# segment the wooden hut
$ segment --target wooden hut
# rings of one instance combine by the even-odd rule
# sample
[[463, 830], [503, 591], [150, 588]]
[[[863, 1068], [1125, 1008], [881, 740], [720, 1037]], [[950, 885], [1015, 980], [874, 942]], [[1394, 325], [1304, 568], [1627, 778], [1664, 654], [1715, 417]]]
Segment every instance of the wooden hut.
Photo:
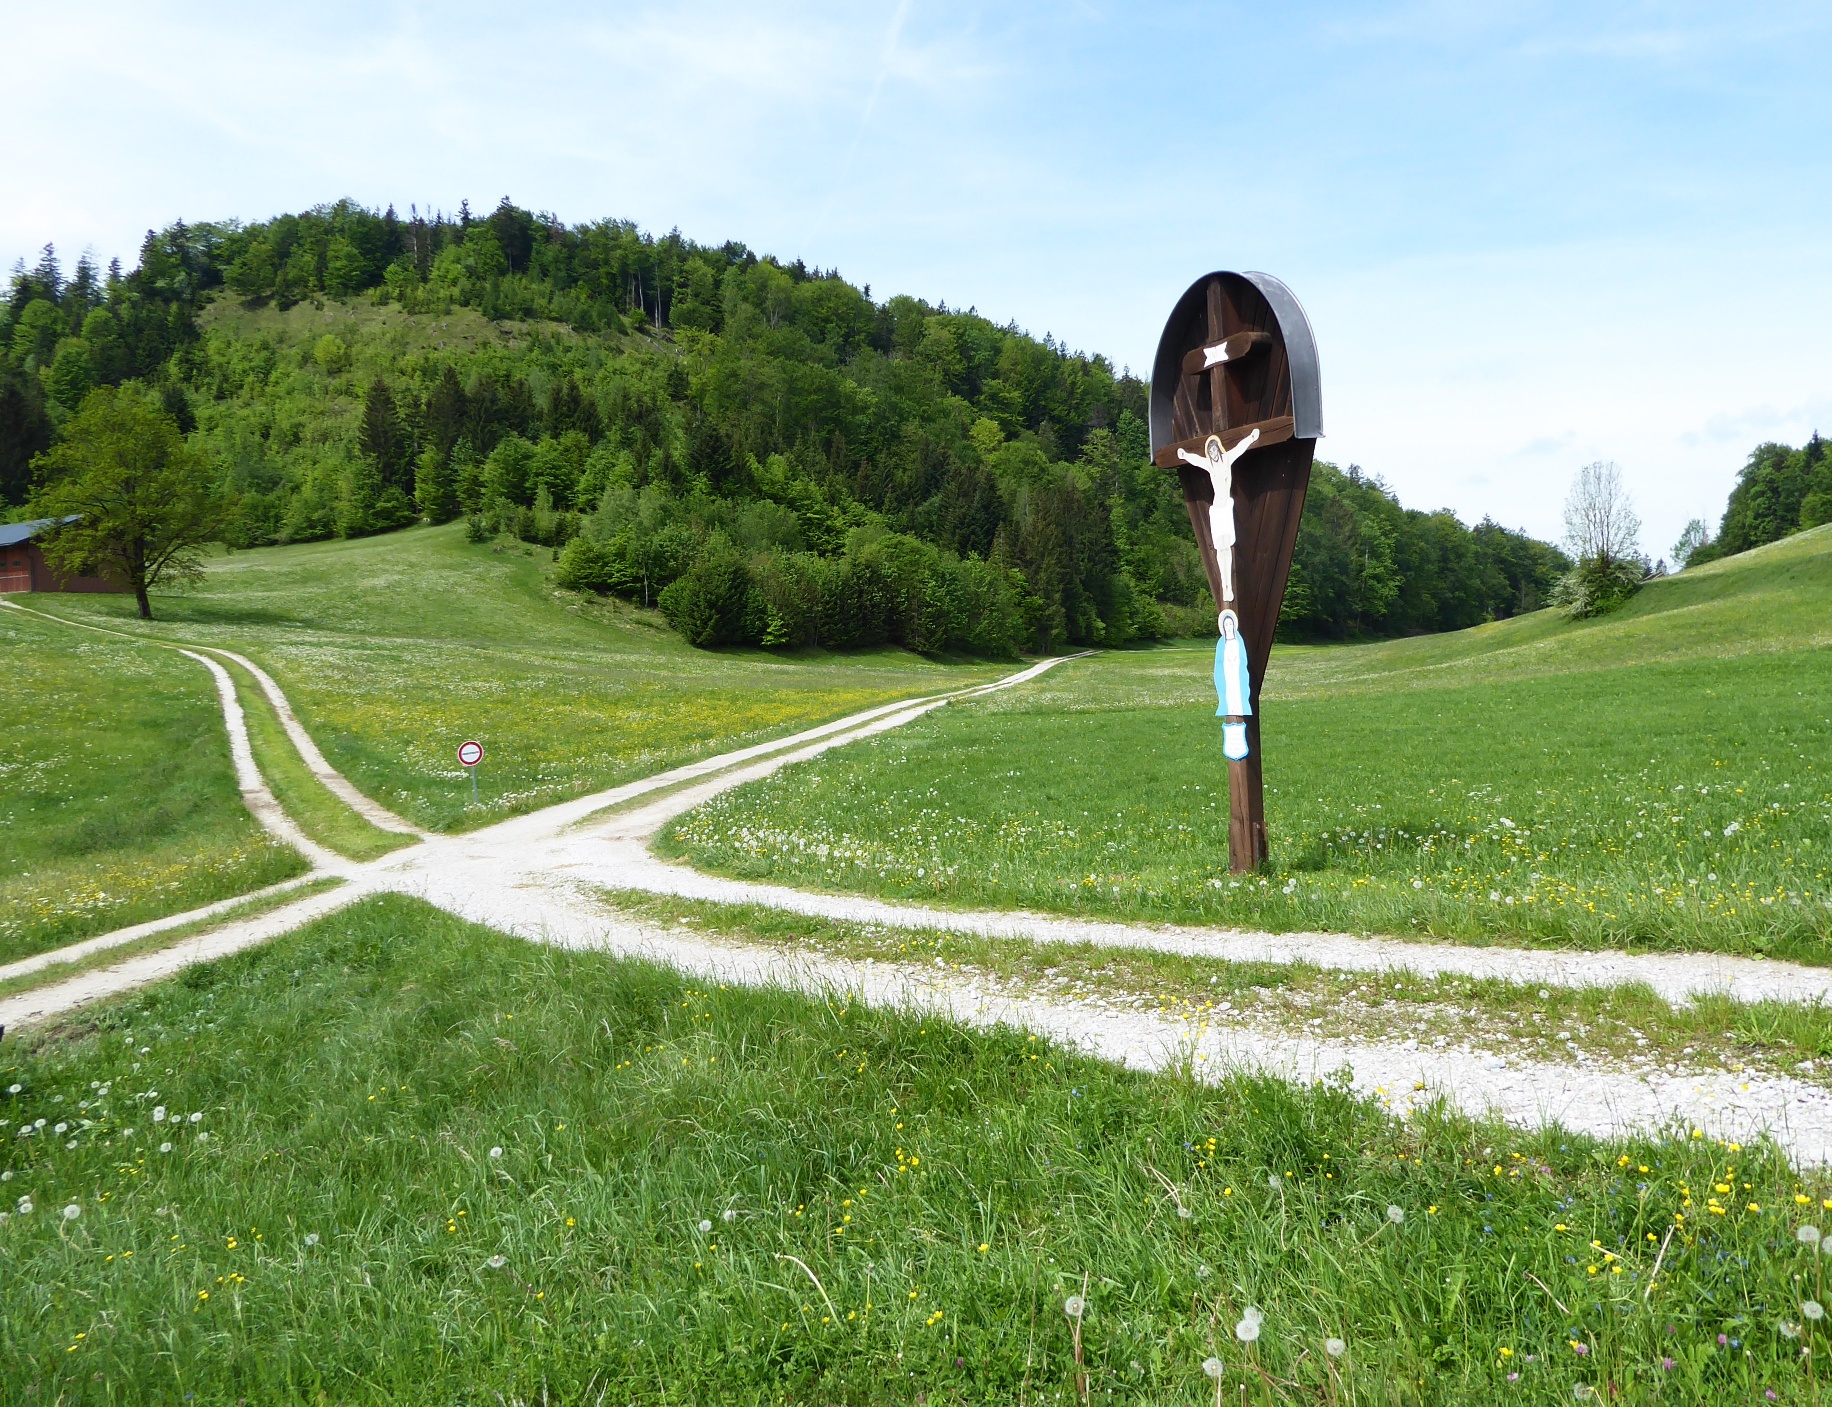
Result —
[[0, 525], [0, 594], [35, 592], [119, 593], [130, 589], [125, 581], [111, 576], [71, 576], [58, 572], [51, 567], [35, 539], [59, 524], [57, 520], [46, 519]]

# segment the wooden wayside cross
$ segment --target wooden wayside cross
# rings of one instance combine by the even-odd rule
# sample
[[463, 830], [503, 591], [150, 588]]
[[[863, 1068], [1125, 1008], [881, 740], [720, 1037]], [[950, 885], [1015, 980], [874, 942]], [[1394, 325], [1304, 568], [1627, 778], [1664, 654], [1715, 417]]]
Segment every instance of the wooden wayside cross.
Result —
[[1255, 870], [1267, 857], [1259, 736], [1259, 695], [1286, 586], [1317, 438], [1322, 434], [1317, 352], [1308, 320], [1289, 288], [1268, 274], [1216, 272], [1197, 280], [1178, 300], [1165, 325], [1153, 365], [1150, 406], [1151, 447], [1155, 464], [1178, 473], [1212, 594], [1220, 612], [1216, 670], [1230, 793], [1229, 860], [1235, 872]]

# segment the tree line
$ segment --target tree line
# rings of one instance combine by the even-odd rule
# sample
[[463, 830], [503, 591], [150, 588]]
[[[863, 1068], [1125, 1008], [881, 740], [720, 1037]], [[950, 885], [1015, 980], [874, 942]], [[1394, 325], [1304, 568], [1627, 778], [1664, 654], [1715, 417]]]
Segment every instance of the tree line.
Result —
[[1693, 519], [1674, 548], [1674, 556], [1681, 565], [1698, 565], [1772, 542], [1801, 530], [1832, 522], [1832, 456], [1827, 455], [1825, 443], [1815, 432], [1804, 446], [1797, 448], [1775, 442], [1763, 443], [1751, 453], [1731, 491], [1715, 537], [1703, 520]]
[[[1175, 477], [1149, 465], [1145, 383], [1107, 361], [980, 315], [903, 295], [879, 301], [837, 273], [608, 220], [573, 226], [504, 201], [488, 216], [374, 212], [347, 201], [258, 223], [182, 224], [148, 235], [136, 270], [61, 276], [53, 253], [16, 272], [0, 322], [0, 495], [21, 508], [57, 459], [46, 454], [95, 387], [123, 386], [172, 420], [220, 495], [222, 539], [238, 549], [464, 519], [473, 538], [507, 533], [554, 548], [562, 583], [659, 605], [691, 640], [844, 645], [888, 640], [922, 649], [1041, 650], [1212, 630], [1214, 614]], [[1290, 638], [1349, 638], [1447, 629], [1538, 607], [1564, 563], [1555, 549], [1500, 526], [1403, 508], [1380, 482], [1319, 463], [1302, 525], [1282, 631]], [[271, 314], [304, 305], [324, 328], [299, 338]]]

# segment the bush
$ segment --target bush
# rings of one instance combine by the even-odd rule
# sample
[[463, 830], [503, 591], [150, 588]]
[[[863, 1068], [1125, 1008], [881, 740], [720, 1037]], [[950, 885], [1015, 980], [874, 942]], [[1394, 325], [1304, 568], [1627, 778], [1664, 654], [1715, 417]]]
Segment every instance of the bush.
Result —
[[1638, 591], [1650, 573], [1646, 562], [1632, 559], [1602, 559], [1593, 557], [1584, 559], [1557, 580], [1553, 588], [1551, 603], [1573, 621], [1600, 616], [1616, 610]]
[[569, 541], [559, 555], [556, 577], [557, 584], [564, 589], [607, 593], [615, 589], [622, 581], [616, 556], [609, 546], [584, 536], [576, 536]]
[[708, 537], [688, 571], [662, 591], [658, 603], [669, 624], [692, 645], [702, 647], [760, 642], [767, 622], [763, 601], [752, 585], [750, 573], [742, 554], [720, 533]]

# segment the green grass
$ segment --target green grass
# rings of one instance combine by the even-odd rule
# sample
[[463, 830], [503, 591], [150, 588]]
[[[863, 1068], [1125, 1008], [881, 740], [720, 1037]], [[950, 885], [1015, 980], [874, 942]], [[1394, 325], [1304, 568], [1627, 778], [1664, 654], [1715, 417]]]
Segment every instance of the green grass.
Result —
[[1576, 1052], [1612, 1067], [1635, 1069], [1672, 1064], [1685, 1071], [1761, 1071], [1826, 1086], [1832, 1082], [1832, 1010], [1822, 1004], [1776, 1001], [1744, 1002], [1714, 994], [1675, 1006], [1641, 983], [1581, 988], [1443, 974], [1348, 972], [1297, 962], [1243, 962], [1083, 943], [1040, 943], [945, 931], [843, 923], [760, 906], [716, 904], [631, 891], [609, 891], [603, 897], [616, 908], [657, 924], [689, 924], [696, 931], [774, 947], [791, 959], [817, 953], [847, 959], [946, 967], [1019, 994], [1148, 1011], [1190, 1029], [1236, 1027], [1257, 1032], [1282, 1031], [1315, 1039], [1393, 1043], [1409, 1038], [1450, 1055], [1469, 1047], [1518, 1059], [1571, 1063]]
[[[243, 651], [274, 674], [329, 760], [363, 791], [410, 819], [435, 830], [474, 826], [887, 701], [993, 679], [1011, 667], [930, 661], [897, 650], [782, 656], [758, 650], [696, 651], [674, 636], [656, 613], [554, 591], [547, 549], [467, 544], [460, 524], [364, 539], [253, 551], [216, 559], [198, 591], [154, 598], [158, 620], [146, 627], [133, 620], [131, 599], [107, 596], [36, 596], [35, 608], [128, 631]], [[469, 737], [483, 742], [487, 757], [477, 773], [483, 804], [474, 807], [455, 749]]]
[[[1086, 1292], [1080, 1347], [1092, 1401], [1208, 1402], [1202, 1359], [1216, 1354], [1250, 1402], [1569, 1402], [1582, 1384], [1645, 1401], [1807, 1400], [1797, 1343], [1776, 1333], [1820, 1287], [1820, 1266], [1792, 1234], [1826, 1196], [1771, 1153], [1684, 1136], [1613, 1144], [1471, 1124], [1439, 1114], [1400, 1124], [1342, 1087], [1232, 1078], [1218, 1086], [1116, 1070], [1027, 1038], [772, 992], [704, 990], [651, 965], [533, 947], [388, 896], [0, 1049], [0, 1157], [8, 1219], [0, 1225], [0, 1373], [17, 1401], [452, 1402], [1074, 1402], [1076, 1365], [1064, 1297]], [[1249, 1304], [1264, 1317], [1251, 1350], [1230, 1332]], [[1326, 1382], [1325, 1338], [1347, 1341]]]
[[11, 610], [0, 611], [0, 759], [0, 963], [106, 931], [258, 889], [303, 871], [301, 858], [267, 838], [246, 810], [236, 787], [214, 684], [203, 667], [174, 653], [67, 628]]
[[379, 828], [351, 809], [314, 776], [285, 732], [277, 714], [254, 678], [233, 661], [222, 662], [233, 678], [242, 707], [256, 765], [287, 815], [315, 842], [347, 858], [361, 861], [377, 858], [416, 841], [414, 836]]
[[340, 887], [346, 880], [335, 876], [322, 876], [278, 892], [259, 893], [216, 914], [155, 932], [134, 941], [110, 947], [67, 961], [54, 962], [17, 977], [0, 979], [0, 998], [52, 985], [74, 976], [108, 967], [137, 956], [167, 948], [184, 939], [215, 931], [229, 924], [255, 917], [301, 900]]
[[1729, 951], [1832, 963], [1832, 704], [1832, 529], [1650, 585], [1622, 614], [1577, 627], [1543, 614], [1451, 635], [1368, 646], [1276, 650], [1269, 672], [1263, 722], [1271, 865], [1246, 879], [1227, 872], [1227, 799], [1207, 647], [1121, 652], [1063, 666], [1031, 686], [960, 705], [718, 798], [678, 821], [664, 844], [710, 870], [931, 901], [1264, 927], [1439, 935], [1466, 941]]

